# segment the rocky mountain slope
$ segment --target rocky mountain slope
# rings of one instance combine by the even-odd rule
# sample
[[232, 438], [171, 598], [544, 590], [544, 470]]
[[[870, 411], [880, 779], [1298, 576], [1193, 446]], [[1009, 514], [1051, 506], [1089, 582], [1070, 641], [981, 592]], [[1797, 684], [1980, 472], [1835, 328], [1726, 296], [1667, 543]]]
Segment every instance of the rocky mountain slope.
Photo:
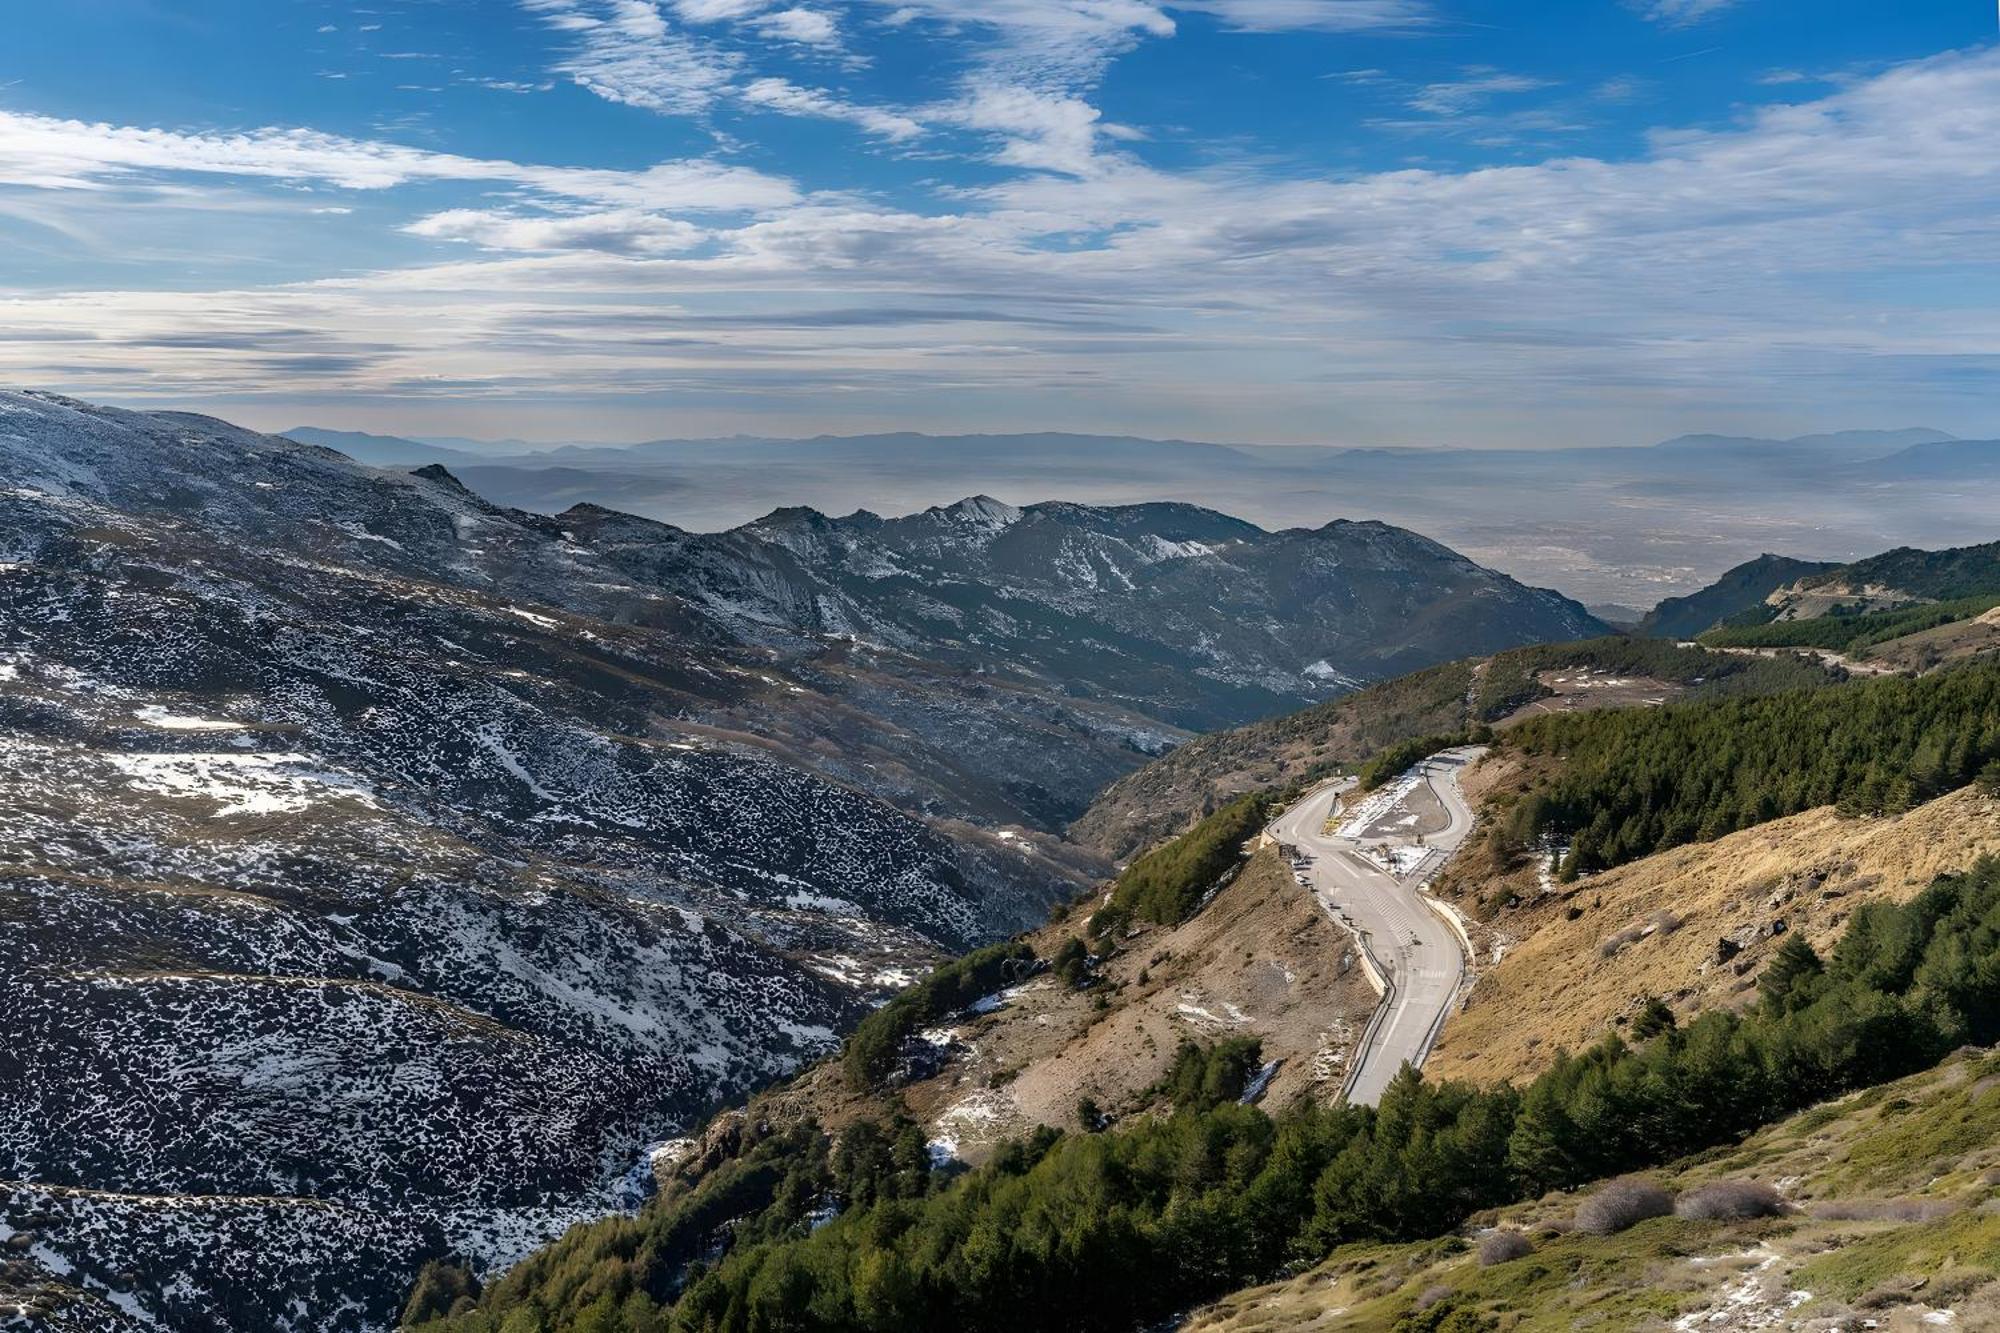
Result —
[[[957, 506], [897, 521], [787, 513], [707, 538], [595, 508], [539, 517], [483, 502], [441, 468], [378, 473], [330, 451], [193, 417], [115, 412], [43, 395], [0, 393], [0, 817], [12, 833], [0, 848], [0, 1296], [80, 1328], [365, 1330], [383, 1326], [421, 1257], [445, 1252], [496, 1265], [622, 1198], [649, 1142], [820, 1054], [878, 997], [939, 956], [1021, 928], [1102, 870], [1102, 862], [1054, 836], [1097, 787], [1184, 736], [1175, 721], [1325, 691], [1458, 636], [1564, 634], [1577, 612], [1411, 535], [1369, 524], [1272, 536], [1199, 509]], [[1390, 619], [1420, 626], [1379, 651], [1362, 640]]]
[[[1039, 1128], [1076, 1129], [1079, 1102], [1087, 1097], [1108, 1121], [1155, 1109], [1163, 1098], [1159, 1088], [1182, 1044], [1253, 1039], [1273, 1071], [1258, 1092], [1280, 1107], [1302, 1097], [1329, 1100], [1341, 1084], [1352, 1049], [1377, 1002], [1350, 938], [1298, 884], [1273, 847], [1253, 854], [1197, 915], [1175, 927], [1138, 924], [1113, 953], [1093, 959], [1082, 987], [1047, 969], [923, 1033], [927, 1056], [882, 1087], [857, 1092], [839, 1062], [822, 1064], [756, 1100], [745, 1115], [785, 1123], [814, 1122], [837, 1130], [852, 1121], [901, 1114], [916, 1121], [941, 1157], [977, 1164]], [[1027, 937], [1038, 956], [1051, 960], [1086, 929], [1081, 912]]]
[[1602, 628], [1575, 602], [1492, 573], [1424, 537], [1378, 523], [1342, 522], [1275, 533], [1189, 505], [1149, 504], [1106, 509], [1057, 502], [1020, 508], [978, 497], [907, 517], [886, 519], [864, 512], [836, 519], [805, 509], [783, 510], [728, 533], [704, 535], [588, 506], [563, 513], [560, 522], [632, 575], [684, 590], [691, 599], [783, 652], [833, 636], [921, 655], [976, 675], [990, 675], [1111, 704], [1196, 731], [1237, 724], [1467, 652], [1582, 637]]
[[1708, 587], [1687, 596], [1662, 600], [1640, 623], [1637, 632], [1648, 637], [1690, 639], [1734, 616], [1763, 604], [1774, 592], [1811, 576], [1829, 573], [1839, 566], [1767, 554], [1727, 571]]
[[[446, 1250], [496, 1262], [615, 1202], [649, 1138], [816, 1055], [912, 966], [1035, 919], [1079, 882], [1076, 864], [948, 818], [928, 820], [814, 768], [800, 754], [851, 712], [672, 594], [636, 586], [552, 525], [492, 509], [441, 478], [372, 474], [328, 453], [194, 419], [142, 417], [12, 394], [0, 400], [0, 804], [10, 835], [0, 847], [0, 1217], [25, 1261], [155, 1327], [336, 1330], [380, 1327], [421, 1256]], [[775, 720], [766, 736], [731, 727], [738, 710]], [[951, 802], [949, 777], [925, 798]]]

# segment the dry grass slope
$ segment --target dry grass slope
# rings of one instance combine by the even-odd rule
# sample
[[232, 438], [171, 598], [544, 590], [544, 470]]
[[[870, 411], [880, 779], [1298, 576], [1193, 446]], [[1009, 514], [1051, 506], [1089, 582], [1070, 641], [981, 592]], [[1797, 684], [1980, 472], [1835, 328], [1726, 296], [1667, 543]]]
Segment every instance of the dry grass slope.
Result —
[[[1816, 948], [1830, 945], [1856, 904], [1870, 898], [1905, 901], [1940, 874], [1968, 869], [1983, 853], [2000, 851], [2000, 802], [1967, 789], [1891, 818], [1848, 819], [1824, 808], [1741, 832], [1715, 843], [1684, 847], [1566, 885], [1543, 883], [1533, 868], [1516, 873], [1505, 885], [1464, 875], [1455, 881], [1462, 905], [1470, 907], [1478, 894], [1517, 893], [1520, 905], [1494, 916], [1485, 929], [1483, 963], [1463, 1010], [1451, 1019], [1426, 1071], [1430, 1076], [1486, 1082], [1531, 1077], [1561, 1048], [1579, 1049], [1630, 1018], [1649, 994], [1664, 998], [1681, 1014], [1740, 1002], [1753, 992], [1756, 973], [1785, 933], [1802, 933]], [[1493, 945], [1503, 949], [1499, 963], [1491, 963]]]

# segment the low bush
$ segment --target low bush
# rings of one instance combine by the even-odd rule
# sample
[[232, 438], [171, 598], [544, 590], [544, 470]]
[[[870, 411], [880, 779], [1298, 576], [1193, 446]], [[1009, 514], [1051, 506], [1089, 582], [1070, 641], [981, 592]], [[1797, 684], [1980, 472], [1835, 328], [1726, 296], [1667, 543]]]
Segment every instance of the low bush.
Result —
[[1489, 1267], [1528, 1256], [1534, 1252], [1534, 1245], [1522, 1232], [1508, 1228], [1500, 1228], [1489, 1232], [1481, 1238], [1477, 1247], [1478, 1261], [1482, 1267]]
[[1578, 1207], [1575, 1222], [1577, 1229], [1594, 1236], [1608, 1236], [1617, 1234], [1644, 1220], [1671, 1214], [1675, 1210], [1672, 1196], [1660, 1186], [1642, 1178], [1628, 1177], [1609, 1182]]
[[1705, 1185], [1682, 1195], [1675, 1206], [1676, 1215], [1685, 1219], [1708, 1221], [1737, 1221], [1784, 1215], [1789, 1209], [1782, 1197], [1770, 1185], [1750, 1180], [1724, 1180]]

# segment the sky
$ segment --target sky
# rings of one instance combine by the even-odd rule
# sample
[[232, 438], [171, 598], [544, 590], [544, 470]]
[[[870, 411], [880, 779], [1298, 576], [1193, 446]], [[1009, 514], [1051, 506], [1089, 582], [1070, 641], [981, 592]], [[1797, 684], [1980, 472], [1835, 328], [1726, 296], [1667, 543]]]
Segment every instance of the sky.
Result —
[[1909, 424], [2000, 437], [2000, 30], [1990, 0], [405, 0], [10, 0], [0, 52], [0, 382], [126, 405], [210, 411], [265, 430], [307, 424], [408, 434], [604, 441], [711, 435], [1065, 430], [1237, 441], [1496, 446], [1642, 443], [1689, 429], [1773, 434]]

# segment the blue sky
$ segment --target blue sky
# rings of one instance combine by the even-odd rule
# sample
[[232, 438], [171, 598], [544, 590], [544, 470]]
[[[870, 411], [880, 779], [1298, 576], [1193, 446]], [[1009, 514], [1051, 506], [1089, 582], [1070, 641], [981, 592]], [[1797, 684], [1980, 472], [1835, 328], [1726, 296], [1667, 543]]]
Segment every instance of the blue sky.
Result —
[[981, 0], [66, 0], [15, 8], [0, 62], [0, 379], [120, 403], [198, 407], [272, 429], [304, 422], [406, 432], [615, 440], [728, 432], [1074, 429], [1241, 440], [1493, 444], [1633, 443], [1692, 428], [1773, 432], [1916, 423], [2000, 435], [2000, 52], [1991, 0]]

